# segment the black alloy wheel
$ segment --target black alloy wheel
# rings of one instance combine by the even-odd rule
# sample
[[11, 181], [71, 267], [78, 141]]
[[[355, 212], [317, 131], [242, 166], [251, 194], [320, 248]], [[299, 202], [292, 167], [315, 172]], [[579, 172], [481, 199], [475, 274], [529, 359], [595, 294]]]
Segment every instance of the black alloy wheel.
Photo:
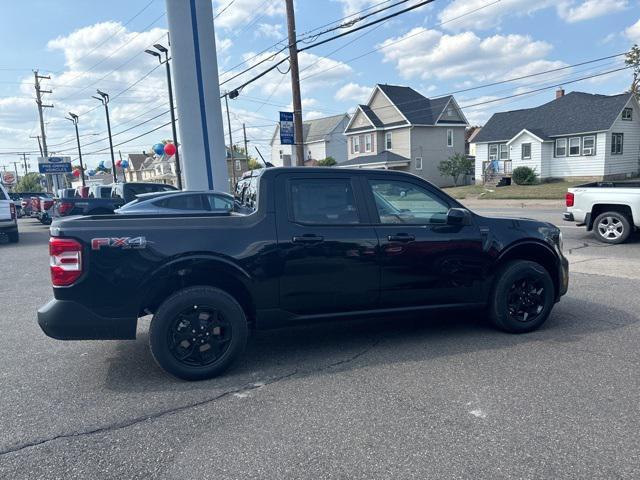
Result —
[[545, 305], [544, 290], [545, 288], [540, 275], [529, 275], [514, 282], [509, 290], [507, 302], [509, 315], [514, 320], [520, 322], [534, 321], [538, 315], [542, 313]]

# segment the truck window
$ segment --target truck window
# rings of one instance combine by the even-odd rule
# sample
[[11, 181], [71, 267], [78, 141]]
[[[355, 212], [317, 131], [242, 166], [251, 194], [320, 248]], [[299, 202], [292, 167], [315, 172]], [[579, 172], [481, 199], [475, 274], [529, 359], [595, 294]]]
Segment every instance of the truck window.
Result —
[[411, 183], [400, 181], [393, 181], [371, 180], [370, 183], [381, 224], [399, 224], [403, 223], [414, 224], [446, 223], [448, 207], [444, 202], [430, 192]]
[[241, 180], [236, 186], [234, 196], [237, 202], [239, 203], [248, 210], [252, 212], [257, 209], [258, 191], [257, 193], [258, 181], [258, 177], [252, 177]]
[[328, 179], [294, 179], [290, 181], [290, 198], [293, 216], [293, 220], [298, 223], [311, 224], [353, 224], [360, 223], [350, 179]]
[[158, 206], [163, 208], [179, 210], [198, 210], [196, 211], [208, 210], [203, 204], [202, 194], [197, 194], [193, 195], [185, 195], [173, 196], [170, 198], [164, 199], [154, 203]]

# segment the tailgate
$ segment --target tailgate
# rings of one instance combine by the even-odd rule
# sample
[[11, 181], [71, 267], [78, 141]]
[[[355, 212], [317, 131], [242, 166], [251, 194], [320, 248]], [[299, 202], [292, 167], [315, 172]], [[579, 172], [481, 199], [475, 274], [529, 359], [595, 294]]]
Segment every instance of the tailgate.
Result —
[[11, 220], [11, 212], [10, 207], [11, 201], [4, 200], [0, 200], [0, 221], [4, 221]]

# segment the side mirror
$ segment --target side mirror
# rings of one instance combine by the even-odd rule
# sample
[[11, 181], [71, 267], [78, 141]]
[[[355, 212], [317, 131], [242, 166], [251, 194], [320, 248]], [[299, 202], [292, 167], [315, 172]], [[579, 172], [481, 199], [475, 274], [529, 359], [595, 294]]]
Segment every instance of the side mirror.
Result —
[[471, 214], [468, 209], [460, 208], [450, 208], [447, 213], [447, 224], [450, 225], [463, 226], [467, 226], [472, 224]]

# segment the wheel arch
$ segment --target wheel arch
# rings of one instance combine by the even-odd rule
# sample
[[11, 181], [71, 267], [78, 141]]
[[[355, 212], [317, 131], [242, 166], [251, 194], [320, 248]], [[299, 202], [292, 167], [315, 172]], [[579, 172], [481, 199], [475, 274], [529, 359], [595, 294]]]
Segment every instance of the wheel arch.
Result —
[[530, 240], [525, 240], [510, 245], [502, 252], [498, 258], [496, 268], [498, 268], [508, 262], [515, 260], [526, 260], [533, 261], [543, 266], [549, 273], [554, 284], [556, 299], [559, 295], [561, 286], [560, 273], [560, 265], [558, 257], [551, 247], [542, 241]]
[[235, 263], [225, 258], [207, 254], [193, 254], [176, 258], [164, 264], [149, 274], [140, 289], [142, 293], [139, 308], [140, 314], [154, 312], [158, 307], [168, 296], [177, 291], [188, 287], [200, 285], [216, 287], [228, 293], [235, 298], [242, 307], [248, 319], [254, 319], [255, 313], [253, 298], [251, 294], [251, 278], [247, 272]]
[[630, 206], [626, 204], [616, 203], [598, 203], [593, 205], [590, 213], [591, 213], [587, 226], [587, 230], [590, 231], [592, 230], [596, 218], [603, 213], [611, 211], [612, 212], [616, 212], [622, 214], [626, 216], [631, 226], [635, 225], [634, 224], [634, 219], [632, 210]]

